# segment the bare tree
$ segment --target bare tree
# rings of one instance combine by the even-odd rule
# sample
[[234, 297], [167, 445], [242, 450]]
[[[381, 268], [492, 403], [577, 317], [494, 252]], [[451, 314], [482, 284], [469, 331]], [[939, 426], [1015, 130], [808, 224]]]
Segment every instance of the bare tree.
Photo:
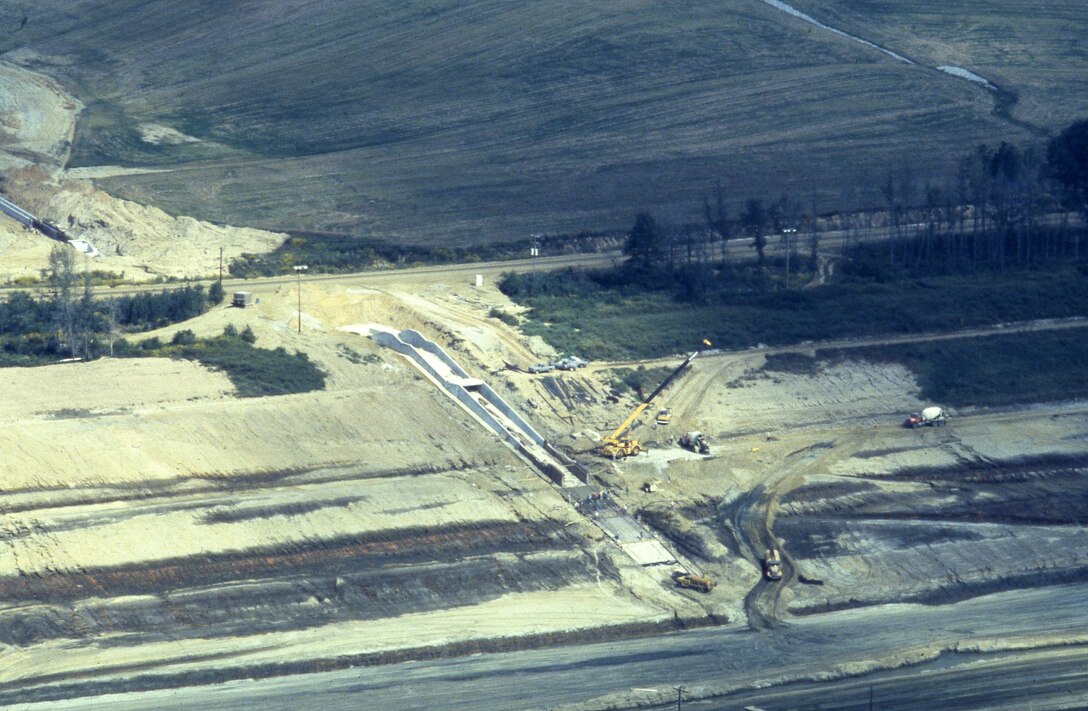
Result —
[[78, 347], [76, 336], [77, 306], [75, 294], [77, 279], [74, 266], [74, 251], [68, 245], [58, 244], [51, 249], [45, 276], [51, 292], [54, 318], [61, 334], [61, 340], [69, 349], [72, 357], [77, 357]]
[[746, 201], [745, 209], [740, 218], [740, 223], [753, 238], [752, 246], [757, 250], [758, 265], [763, 266], [765, 262], [765, 251], [767, 244], [767, 239], [765, 233], [769, 218], [768, 213], [761, 199], [750, 199]]
[[114, 346], [116, 338], [123, 333], [119, 326], [119, 300], [112, 298], [105, 301], [104, 315], [106, 322], [109, 353], [110, 357], [114, 357]]
[[720, 181], [715, 184], [715, 199], [713, 209], [709, 199], [704, 196], [704, 215], [708, 229], [716, 235], [721, 243], [722, 263], [725, 264], [728, 260], [728, 242], [731, 236], [731, 227], [728, 217], [728, 210], [725, 204], [724, 195]]
[[[50, 290], [54, 318], [61, 335], [61, 340], [70, 352], [71, 357], [89, 358], [91, 354], [93, 307], [90, 273], [85, 266], [82, 276], [76, 272], [76, 259], [74, 250], [68, 245], [57, 243], [50, 252], [45, 277]], [[82, 290], [78, 289], [82, 280]]]

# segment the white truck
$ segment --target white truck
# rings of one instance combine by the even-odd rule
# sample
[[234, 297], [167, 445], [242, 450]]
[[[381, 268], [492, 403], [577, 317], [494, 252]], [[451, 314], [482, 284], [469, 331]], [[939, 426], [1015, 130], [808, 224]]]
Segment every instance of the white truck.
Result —
[[914, 413], [910, 414], [904, 423], [904, 426], [914, 429], [923, 426], [928, 426], [941, 427], [946, 424], [947, 414], [942, 407], [932, 406], [924, 409], [919, 413]]

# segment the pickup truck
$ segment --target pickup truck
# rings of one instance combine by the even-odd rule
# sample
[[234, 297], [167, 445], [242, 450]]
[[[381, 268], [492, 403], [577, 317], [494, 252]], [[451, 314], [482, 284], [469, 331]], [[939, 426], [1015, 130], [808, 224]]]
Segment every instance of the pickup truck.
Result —
[[589, 362], [576, 356], [567, 356], [553, 362], [553, 365], [560, 370], [574, 370], [585, 366]]

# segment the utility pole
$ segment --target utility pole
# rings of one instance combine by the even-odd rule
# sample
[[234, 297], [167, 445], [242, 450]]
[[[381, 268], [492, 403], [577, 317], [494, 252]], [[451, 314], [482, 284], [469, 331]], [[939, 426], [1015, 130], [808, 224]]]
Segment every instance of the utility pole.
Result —
[[223, 260], [224, 248], [220, 245], [219, 256], [219, 284], [222, 288], [223, 274]]
[[677, 694], [677, 711], [682, 711], [682, 695], [685, 689], [681, 686], [675, 687]]
[[296, 271], [298, 282], [298, 333], [301, 334], [302, 319], [301, 318], [301, 276], [302, 272], [308, 269], [308, 265], [297, 265], [292, 268]]

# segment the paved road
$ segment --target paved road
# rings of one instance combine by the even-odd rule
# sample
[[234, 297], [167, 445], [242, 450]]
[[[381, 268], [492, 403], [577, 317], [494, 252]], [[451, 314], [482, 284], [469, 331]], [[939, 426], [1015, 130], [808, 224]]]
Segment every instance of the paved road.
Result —
[[[870, 683], [879, 694], [876, 709], [933, 709], [1026, 708], [1036, 699], [1065, 700], [1065, 708], [1076, 708], [1069, 699], [1088, 700], [1088, 646], [1061, 647], [1045, 652], [982, 655], [950, 654], [900, 672], [870, 674], [828, 684], [806, 680], [848, 664], [860, 668], [871, 660], [897, 658], [918, 661], [933, 658], [926, 650], [971, 645], [977, 639], [1011, 639], [1023, 635], [1057, 640], [1088, 639], [1088, 585], [1077, 584], [992, 595], [945, 606], [896, 605], [800, 618], [759, 633], [738, 625], [622, 641], [409, 663], [303, 675], [11, 706], [20, 709], [194, 709], [244, 710], [382, 708], [405, 710], [558, 708], [595, 699], [594, 708], [611, 701], [618, 708], [670, 708], [674, 685], [686, 686], [692, 709], [740, 708], [752, 702], [766, 709], [849, 708], [867, 700]], [[15, 701], [10, 690], [0, 689], [0, 704]], [[819, 703], [826, 688], [828, 703]]]
[[[419, 267], [400, 269], [367, 270], [348, 274], [306, 274], [303, 282], [328, 282], [359, 286], [371, 285], [380, 286], [421, 279], [447, 280], [455, 278], [470, 280], [478, 273], [491, 281], [506, 271], [529, 272], [534, 270], [548, 271], [571, 267], [593, 268], [610, 266], [626, 259], [620, 249], [599, 253], [554, 255], [534, 258]], [[887, 239], [891, 228], [884, 227], [852, 231], [826, 231], [819, 234], [822, 253], [830, 255], [837, 254], [845, 241], [869, 241]], [[296, 275], [292, 273], [286, 275], [245, 279], [225, 279], [223, 285], [228, 294], [234, 291], [258, 291], [279, 285], [296, 283]], [[156, 292], [171, 286], [170, 284], [135, 284], [115, 287], [99, 287], [94, 290], [95, 297], [122, 295], [149, 291]], [[730, 260], [755, 259], [755, 253], [751, 246], [752, 239], [746, 237], [728, 240], [727, 253]], [[722, 250], [718, 242], [710, 246], [713, 258], [720, 258]], [[1043, 222], [1058, 223], [1060, 215], [1048, 215]], [[0, 292], [26, 289], [21, 287], [0, 286]], [[210, 285], [213, 280], [195, 280], [187, 283]], [[906, 225], [901, 228], [908, 232], [923, 225]], [[809, 239], [802, 234], [797, 240]]]

